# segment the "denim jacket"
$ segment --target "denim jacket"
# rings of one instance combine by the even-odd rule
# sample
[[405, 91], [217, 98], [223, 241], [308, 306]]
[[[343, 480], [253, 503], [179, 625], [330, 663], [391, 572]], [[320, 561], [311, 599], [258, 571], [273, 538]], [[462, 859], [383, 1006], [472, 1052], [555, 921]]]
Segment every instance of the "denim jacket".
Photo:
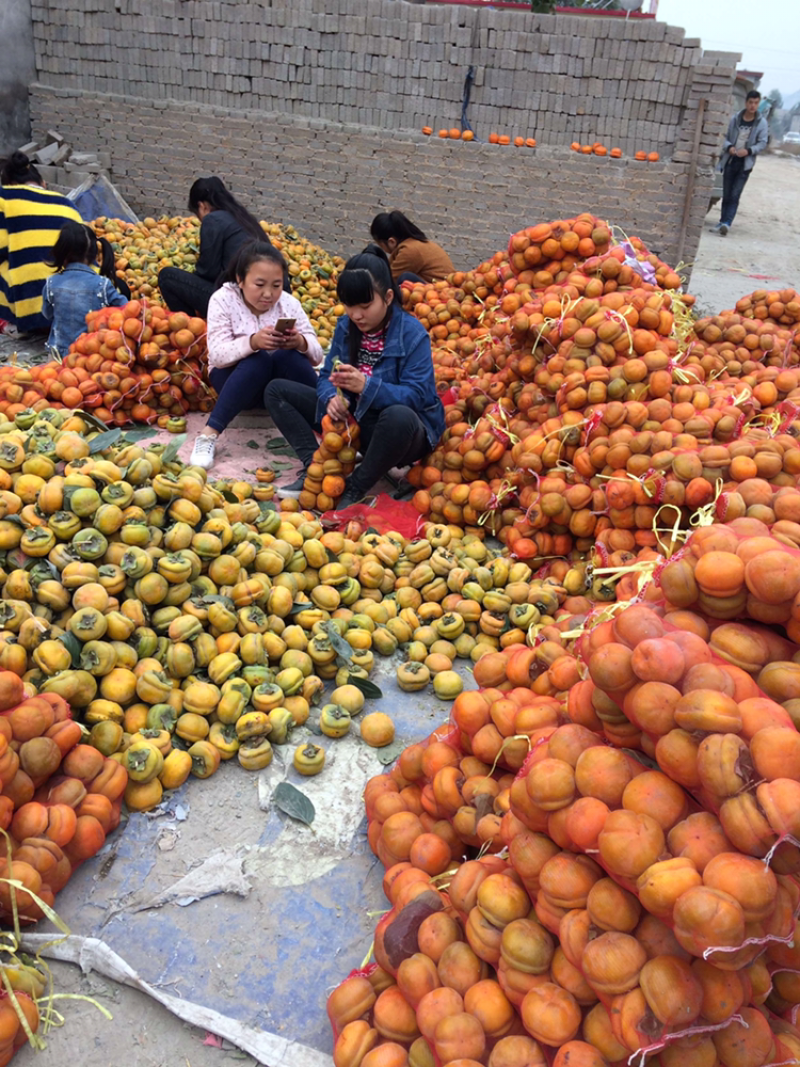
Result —
[[[420, 321], [402, 309], [395, 309], [388, 324], [383, 352], [357, 401], [353, 415], [358, 422], [369, 410], [378, 411], [394, 405], [403, 405], [415, 411], [423, 423], [431, 449], [435, 448], [445, 429], [444, 410], [436, 389], [429, 334]], [[320, 421], [336, 391], [329, 378], [335, 359], [350, 364], [348, 339], [350, 329], [358, 329], [344, 315], [337, 324], [329, 352], [321, 369], [318, 383], [316, 421]]]
[[42, 313], [52, 324], [47, 343], [48, 348], [63, 357], [67, 355], [70, 346], [86, 328], [86, 316], [88, 312], [98, 310], [106, 306], [124, 306], [127, 302], [126, 298], [118, 292], [111, 281], [86, 264], [72, 263], [59, 272], [48, 277], [44, 285]]

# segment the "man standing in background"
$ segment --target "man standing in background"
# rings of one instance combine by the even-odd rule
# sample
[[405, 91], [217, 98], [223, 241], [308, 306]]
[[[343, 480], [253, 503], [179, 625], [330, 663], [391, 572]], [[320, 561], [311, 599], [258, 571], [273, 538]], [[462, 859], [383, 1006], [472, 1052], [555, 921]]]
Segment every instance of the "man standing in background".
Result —
[[754, 166], [756, 157], [768, 144], [768, 126], [766, 118], [758, 113], [761, 96], [757, 90], [751, 90], [747, 95], [744, 109], [732, 117], [724, 142], [719, 167], [723, 174], [723, 192], [720, 223], [713, 229], [724, 237], [728, 233], [735, 217], [742, 192]]

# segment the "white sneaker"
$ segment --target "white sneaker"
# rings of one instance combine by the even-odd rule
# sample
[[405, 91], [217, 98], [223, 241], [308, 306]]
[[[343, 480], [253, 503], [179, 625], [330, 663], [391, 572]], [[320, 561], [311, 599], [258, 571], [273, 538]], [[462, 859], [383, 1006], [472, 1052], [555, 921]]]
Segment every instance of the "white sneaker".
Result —
[[215, 455], [215, 444], [217, 439], [215, 435], [209, 435], [199, 434], [196, 438], [188, 465], [197, 466], [207, 470], [213, 466]]

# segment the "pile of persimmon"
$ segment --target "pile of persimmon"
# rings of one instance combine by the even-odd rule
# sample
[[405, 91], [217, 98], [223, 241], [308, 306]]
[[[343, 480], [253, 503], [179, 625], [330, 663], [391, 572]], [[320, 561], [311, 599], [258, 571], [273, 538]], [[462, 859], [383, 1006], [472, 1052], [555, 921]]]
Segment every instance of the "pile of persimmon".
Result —
[[38, 412], [46, 408], [86, 409], [110, 425], [122, 426], [132, 422], [157, 422], [164, 427], [168, 419], [192, 411], [211, 411], [215, 396], [207, 384], [206, 321], [179, 313], [171, 314], [159, 305], [143, 300], [133, 300], [122, 308], [105, 308], [87, 315], [87, 332], [81, 334], [61, 361], [24, 368], [8, 367], [0, 369], [0, 411], [11, 419], [26, 407]]
[[[23, 888], [13, 889], [5, 880], [0, 886], [0, 920], [11, 921], [15, 902], [21, 923], [30, 923], [44, 916], [38, 899], [52, 908], [56, 894], [64, 887], [78, 865], [95, 855], [120, 822], [120, 808], [129, 777], [124, 767], [83, 741], [83, 729], [72, 718], [67, 702], [54, 692], [35, 695], [35, 687], [11, 671], [0, 670], [0, 826], [6, 833], [10, 856], [4, 863], [4, 878], [18, 880]], [[26, 640], [35, 632], [33, 616], [20, 639]]]
[[746, 669], [756, 672], [770, 664], [777, 637], [774, 628], [781, 626], [790, 642], [800, 641], [800, 490], [788, 485], [777, 489], [762, 479], [752, 478], [740, 484], [738, 491], [726, 493], [718, 510], [723, 521], [697, 530], [683, 549], [660, 570], [651, 596], [663, 595], [672, 609], [691, 609], [717, 620], [750, 620], [772, 627], [769, 646], [752, 647], [732, 660]]
[[324, 512], [332, 509], [345, 490], [345, 480], [354, 470], [360, 434], [358, 423], [351, 419], [346, 422], [338, 422], [325, 415], [321, 424], [322, 435], [319, 447], [315, 450], [312, 462], [307, 469], [303, 489], [298, 499], [301, 507]]
[[[508, 738], [514, 723], [503, 706], [516, 703], [517, 715], [539, 713], [538, 741], [518, 775], [491, 766], [473, 752], [463, 728], [442, 730], [405, 750], [395, 770], [370, 781], [365, 792], [370, 841], [387, 869], [383, 887], [393, 910], [379, 922], [373, 946], [377, 965], [351, 976], [332, 994], [327, 1008], [337, 1037], [334, 1064], [380, 1064], [488, 1062], [521, 1064], [544, 1063], [544, 1048], [556, 1048], [562, 1064], [579, 1055], [591, 1063], [614, 1062], [647, 1047], [667, 1061], [728, 1056], [745, 1042], [748, 1063], [763, 1064], [800, 1048], [795, 1029], [760, 1012], [771, 985], [766, 963], [795, 957], [777, 940], [791, 936], [799, 890], [794, 880], [737, 851], [713, 814], [692, 810], [686, 793], [664, 773], [647, 768], [577, 723], [558, 726], [557, 700], [549, 705], [523, 686], [510, 689], [513, 657], [506, 656], [510, 673], [501, 690], [460, 695], [453, 708], [454, 722], [504, 721]], [[464, 852], [481, 849], [483, 859], [464, 860]], [[494, 855], [506, 846], [507, 859]]]
[[[682, 347], [674, 335], [674, 301], [669, 292], [638, 290], [608, 292], [597, 298], [548, 299], [534, 318], [528, 307], [506, 320], [507, 354], [495, 358], [493, 340], [483, 352], [505, 368], [470, 379], [452, 380], [446, 394], [446, 430], [439, 447], [409, 475], [419, 489], [413, 503], [432, 520], [484, 525], [525, 559], [587, 551], [604, 529], [635, 530], [645, 545], [656, 545], [655, 515], [663, 526], [687, 526], [695, 510], [751, 477], [764, 477], [777, 486], [794, 484], [800, 465], [795, 423], [800, 404], [798, 354], [792, 345], [781, 347], [780, 365], [770, 340], [784, 327], [760, 321], [745, 360], [729, 341], [724, 349], [700, 338]], [[714, 339], [718, 327], [701, 323], [703, 335]]]
[[[639, 531], [645, 544], [656, 544], [653, 516], [664, 501], [682, 510], [660, 515], [685, 527], [694, 511], [716, 495], [718, 480], [737, 482], [775, 461], [755, 460], [755, 453], [796, 451], [793, 422], [800, 408], [798, 302], [795, 290], [757, 291], [738, 302], [737, 309], [690, 323], [691, 296], [678, 292], [682, 278], [636, 238], [616, 241], [612, 228], [591, 214], [535, 225], [512, 235], [508, 248], [468, 272], [458, 272], [443, 281], [406, 288], [406, 304], [431, 331], [437, 380], [446, 406], [446, 433], [435, 451], [410, 471], [418, 490], [414, 505], [433, 520], [485, 526], [530, 559], [577, 550], [583, 553], [605, 528]], [[580, 507], [552, 505], [557, 515], [541, 515], [540, 478], [554, 476], [548, 492], [559, 495], [572, 485]], [[611, 502], [598, 500], [599, 479], [631, 480], [627, 489], [614, 485]], [[794, 457], [788, 457], [778, 474], [793, 475]], [[485, 484], [485, 492], [471, 493], [475, 481]], [[476, 514], [475, 498], [482, 497], [483, 509]]]

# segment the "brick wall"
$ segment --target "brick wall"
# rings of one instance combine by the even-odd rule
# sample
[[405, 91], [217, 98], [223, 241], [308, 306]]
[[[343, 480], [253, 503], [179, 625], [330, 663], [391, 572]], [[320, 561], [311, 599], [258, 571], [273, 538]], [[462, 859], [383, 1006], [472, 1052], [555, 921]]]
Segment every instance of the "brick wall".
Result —
[[[588, 208], [637, 235], [673, 259], [685, 194], [686, 164], [670, 162], [648, 163], [578, 155], [566, 149], [528, 149], [446, 141], [404, 131], [392, 135], [380, 130], [256, 112], [228, 113], [187, 104], [179, 107], [128, 98], [54, 90], [37, 85], [31, 91], [34, 131], [56, 123], [68, 141], [91, 150], [101, 145], [113, 155], [112, 176], [133, 208], [141, 214], [184, 213], [189, 186], [196, 175], [220, 171], [237, 195], [263, 218], [290, 223], [325, 248], [347, 255], [367, 242], [369, 222], [377, 211], [398, 206], [450, 250], [459, 267], [470, 267], [506, 244], [509, 233], [531, 222], [572, 215]], [[695, 248], [710, 189], [710, 169], [696, 185], [694, 218], [687, 248]]]
[[[287, 220], [334, 250], [346, 252], [364, 241], [371, 216], [378, 210], [401, 207], [468, 265], [503, 245], [509, 232], [527, 222], [593, 209], [668, 255], [676, 250], [700, 98], [707, 100], [685, 257], [693, 255], [711, 184], [711, 166], [727, 121], [735, 55], [705, 52], [679, 30], [651, 20], [532, 15], [524, 11], [408, 3], [403, 0], [268, 0], [228, 3], [217, 0], [115, 0], [112, 11], [107, 0], [32, 0], [38, 81], [31, 89], [34, 133], [56, 126], [78, 147], [112, 152], [112, 175], [133, 207], [150, 214], [184, 209], [187, 186], [199, 174], [218, 172], [260, 215]], [[420, 135], [421, 126], [458, 126], [465, 75], [471, 66], [475, 73], [469, 116], [480, 139], [495, 131], [538, 138], [536, 151], [443, 141]], [[627, 156], [623, 161], [578, 157], [567, 148], [572, 140], [619, 145]], [[644, 166], [628, 158], [636, 149], [658, 150], [666, 162]]]

